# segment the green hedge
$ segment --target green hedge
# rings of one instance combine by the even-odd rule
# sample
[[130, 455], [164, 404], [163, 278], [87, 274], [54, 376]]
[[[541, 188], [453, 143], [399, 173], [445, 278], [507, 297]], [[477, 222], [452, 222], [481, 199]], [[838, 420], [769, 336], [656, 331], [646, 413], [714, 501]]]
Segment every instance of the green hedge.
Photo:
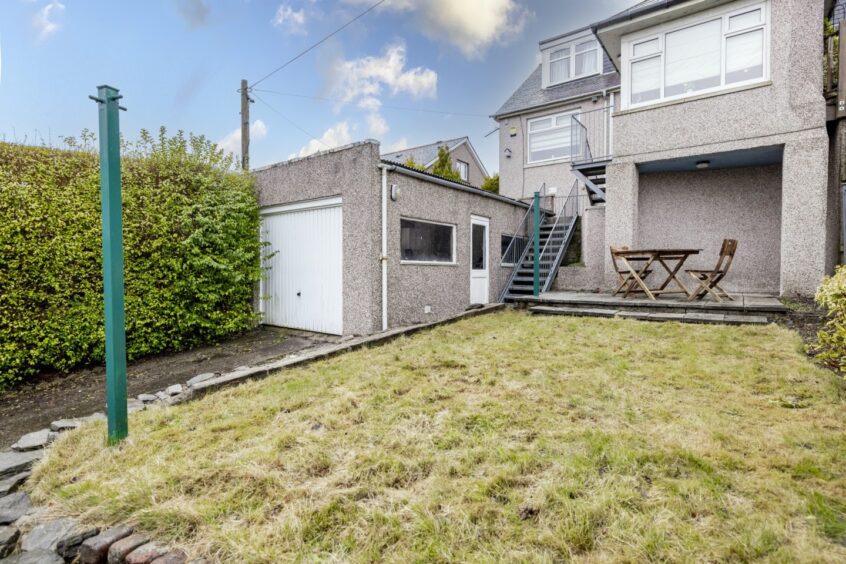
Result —
[[818, 340], [817, 345], [811, 348], [811, 352], [815, 355], [816, 359], [842, 374], [846, 372], [846, 266], [838, 266], [834, 275], [824, 278], [815, 297], [817, 304], [827, 310], [828, 315], [824, 327], [819, 331], [817, 336]]
[[[203, 137], [167, 136], [163, 128], [157, 138], [142, 130], [139, 143], [124, 147], [122, 168], [127, 346], [129, 359], [153, 353], [185, 349], [243, 331], [256, 321], [252, 306], [254, 286], [261, 276], [258, 209], [250, 177], [231, 171], [231, 160]], [[91, 134], [84, 134], [81, 141], [69, 138], [70, 152], [0, 143], [0, 388], [45, 369], [65, 371], [81, 365], [101, 362], [104, 356], [99, 176], [98, 162]]]

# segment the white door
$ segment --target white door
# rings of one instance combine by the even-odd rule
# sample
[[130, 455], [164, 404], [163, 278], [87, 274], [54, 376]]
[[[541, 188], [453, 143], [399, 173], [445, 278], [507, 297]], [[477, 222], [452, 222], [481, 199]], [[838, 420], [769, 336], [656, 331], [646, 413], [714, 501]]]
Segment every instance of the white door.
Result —
[[471, 215], [471, 269], [470, 292], [471, 304], [487, 304], [489, 300], [489, 259], [488, 255], [489, 243], [489, 219]]
[[262, 209], [262, 239], [270, 244], [265, 248], [265, 253], [274, 253], [268, 264], [269, 268], [261, 285], [263, 323], [271, 325], [339, 335], [343, 333], [342, 270], [342, 210], [340, 198], [332, 198]]

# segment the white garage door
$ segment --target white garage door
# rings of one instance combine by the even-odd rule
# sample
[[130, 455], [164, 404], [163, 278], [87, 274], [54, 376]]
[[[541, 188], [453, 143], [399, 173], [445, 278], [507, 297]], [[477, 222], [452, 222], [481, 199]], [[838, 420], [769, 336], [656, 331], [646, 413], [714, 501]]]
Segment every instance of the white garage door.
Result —
[[339, 335], [343, 333], [342, 316], [342, 210], [340, 197], [262, 209], [262, 239], [270, 244], [265, 251], [275, 253], [269, 261], [269, 267], [262, 285], [262, 300], [263, 322], [271, 325]]

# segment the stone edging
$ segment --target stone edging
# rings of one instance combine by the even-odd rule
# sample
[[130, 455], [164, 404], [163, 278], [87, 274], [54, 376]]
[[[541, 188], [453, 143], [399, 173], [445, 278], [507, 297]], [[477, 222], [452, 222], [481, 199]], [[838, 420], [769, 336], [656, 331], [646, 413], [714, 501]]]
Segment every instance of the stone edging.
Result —
[[[12, 447], [11, 451], [0, 452], [0, 564], [59, 564], [67, 562], [79, 562], [83, 564], [183, 564], [189, 562], [184, 551], [170, 548], [153, 541], [129, 527], [116, 527], [105, 530], [83, 527], [75, 519], [68, 517], [39, 520], [38, 515], [44, 510], [32, 506], [28, 493], [19, 490], [29, 477], [34, 463], [42, 458], [45, 449], [60, 433], [74, 429], [87, 422], [105, 419], [104, 413], [95, 413], [86, 417], [53, 421], [49, 428], [25, 434]], [[279, 370], [303, 365], [368, 346], [384, 344], [402, 336], [469, 318], [495, 312], [505, 308], [506, 304], [489, 304], [437, 321], [395, 329], [369, 336], [350, 338], [336, 344], [318, 346], [274, 361], [249, 367], [240, 367], [230, 372], [200, 374], [187, 381], [185, 385], [175, 384], [154, 394], [141, 394], [127, 402], [130, 414], [153, 406], [172, 405], [200, 397], [209, 391], [242, 383], [248, 380], [265, 377]], [[204, 560], [191, 560], [196, 564]]]

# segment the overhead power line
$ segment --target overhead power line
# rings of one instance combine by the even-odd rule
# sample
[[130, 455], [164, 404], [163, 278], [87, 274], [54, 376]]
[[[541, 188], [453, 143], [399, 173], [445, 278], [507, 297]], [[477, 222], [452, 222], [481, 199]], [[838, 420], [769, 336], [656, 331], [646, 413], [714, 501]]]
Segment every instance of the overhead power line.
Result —
[[319, 138], [309, 132], [278, 110], [269, 104], [262, 98], [258, 95], [254, 93], [255, 98], [265, 105], [272, 111], [281, 117], [291, 125], [311, 139], [316, 141], [328, 149], [332, 148]]
[[[422, 108], [382, 104], [380, 107], [397, 110], [436, 114], [460, 116], [465, 117], [472, 117], [489, 118], [489, 116], [484, 114], [435, 110]], [[341, 103], [347, 103], [347, 100], [317, 96], [292, 93], [263, 89], [256, 89], [253, 91], [278, 95], [281, 96], [301, 98], [321, 101]]]
[[368, 8], [335, 30], [293, 57], [258, 80], [252, 83], [250, 88], [254, 87], [300, 58], [349, 26], [385, 2], [387, 0], [379, 0]]

